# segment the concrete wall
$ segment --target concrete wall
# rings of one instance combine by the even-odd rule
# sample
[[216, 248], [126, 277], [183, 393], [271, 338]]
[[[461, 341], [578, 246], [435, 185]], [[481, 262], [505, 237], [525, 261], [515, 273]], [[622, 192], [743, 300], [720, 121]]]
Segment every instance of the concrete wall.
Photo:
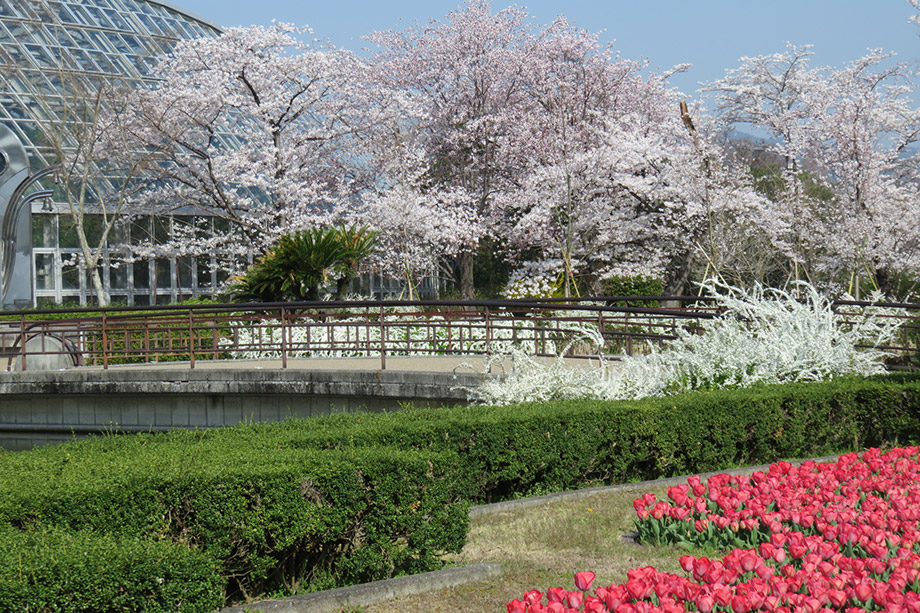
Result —
[[0, 446], [8, 450], [21, 450], [44, 444], [70, 440], [109, 431], [131, 432], [162, 431], [174, 428], [202, 428], [281, 420], [290, 417], [311, 417], [335, 412], [380, 411], [399, 409], [400, 403], [411, 402], [421, 406], [442, 406], [463, 403], [468, 399], [467, 389], [477, 386], [480, 375], [424, 372], [300, 370], [174, 370], [137, 368], [110, 371], [82, 369], [51, 372], [21, 372], [0, 374]]

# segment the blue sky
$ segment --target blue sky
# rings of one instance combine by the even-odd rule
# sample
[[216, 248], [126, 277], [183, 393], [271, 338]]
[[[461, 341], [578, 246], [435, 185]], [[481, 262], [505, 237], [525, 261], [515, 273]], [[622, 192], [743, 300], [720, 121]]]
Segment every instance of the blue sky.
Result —
[[[602, 34], [603, 41], [613, 40], [624, 58], [648, 60], [651, 69], [665, 70], [678, 63], [693, 63], [692, 70], [671, 80], [674, 85], [691, 95], [701, 82], [717, 79], [729, 68], [737, 66], [740, 57], [783, 51], [787, 40], [797, 45], [812, 44], [816, 54], [812, 64], [840, 66], [863, 55], [868, 48], [880, 48], [898, 53], [898, 60], [914, 62], [920, 57], [920, 28], [906, 21], [916, 11], [904, 0], [597, 0], [537, 1], [519, 3], [541, 24], [549, 23], [562, 12], [576, 25]], [[402, 27], [431, 18], [440, 19], [461, 3], [455, 0], [170, 0], [175, 5], [222, 26], [269, 24], [273, 19], [312, 27], [317, 36], [356, 51], [367, 45], [360, 38], [372, 31]], [[503, 8], [512, 3], [492, 0], [493, 10]]]

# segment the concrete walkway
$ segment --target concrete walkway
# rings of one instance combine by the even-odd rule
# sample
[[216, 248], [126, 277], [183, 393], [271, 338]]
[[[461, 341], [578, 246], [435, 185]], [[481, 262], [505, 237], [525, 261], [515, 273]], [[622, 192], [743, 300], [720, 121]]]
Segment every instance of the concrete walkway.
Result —
[[[459, 374], [489, 374], [498, 375], [512, 371], [511, 358], [493, 359], [483, 356], [387, 356], [384, 361], [377, 357], [325, 358], [288, 358], [286, 370], [319, 370], [362, 371], [451, 372]], [[282, 359], [242, 360], [196, 360], [194, 370], [213, 370], [217, 369], [238, 370], [283, 370]], [[155, 362], [139, 364], [111, 364], [107, 370], [134, 370], [138, 369], [167, 370], [191, 369], [190, 362]], [[599, 359], [578, 358], [564, 358], [567, 366], [584, 369], [599, 367]], [[544, 365], [551, 365], [557, 359], [552, 357], [539, 357], [534, 359]], [[79, 370], [104, 370], [101, 365], [76, 367]]]

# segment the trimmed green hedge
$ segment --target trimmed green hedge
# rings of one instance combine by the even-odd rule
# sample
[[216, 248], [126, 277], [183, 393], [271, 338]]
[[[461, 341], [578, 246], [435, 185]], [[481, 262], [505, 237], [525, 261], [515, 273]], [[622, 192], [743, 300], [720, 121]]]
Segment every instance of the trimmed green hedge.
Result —
[[385, 445], [406, 449], [448, 451], [460, 455], [456, 479], [470, 487], [466, 495], [474, 502], [492, 502], [531, 493], [555, 491], [592, 484], [618, 483], [714, 470], [731, 466], [772, 462], [783, 458], [808, 457], [884, 444], [920, 440], [920, 379], [916, 376], [891, 376], [868, 379], [853, 379], [703, 392], [637, 401], [577, 401], [497, 407], [460, 407], [452, 409], [418, 410], [378, 415], [343, 416], [249, 426], [251, 434], [270, 432], [294, 446], [306, 448], [336, 448]]
[[144, 611], [160, 613], [212, 613], [224, 603], [223, 583], [213, 558], [180, 545], [140, 539], [120, 539], [86, 531], [68, 532], [57, 529], [41, 529], [22, 532], [10, 529], [3, 531], [0, 549], [0, 610], [31, 612], [54, 611], [62, 613], [104, 613], [120, 611]]
[[116, 538], [142, 538], [179, 544], [211, 557], [231, 599], [283, 589], [317, 590], [440, 568], [443, 553], [463, 548], [468, 521], [467, 506], [452, 475], [454, 459], [437, 454], [374, 448], [322, 451], [282, 448], [269, 436], [236, 439], [178, 432], [176, 437], [148, 435], [117, 437], [0, 456], [0, 524], [33, 530], [48, 527], [74, 532], [86, 530]]

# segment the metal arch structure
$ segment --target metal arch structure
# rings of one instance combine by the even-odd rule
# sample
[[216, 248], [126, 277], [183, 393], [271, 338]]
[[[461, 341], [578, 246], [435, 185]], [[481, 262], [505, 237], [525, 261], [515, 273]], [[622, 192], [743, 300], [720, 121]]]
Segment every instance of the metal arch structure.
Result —
[[37, 199], [51, 197], [53, 192], [49, 190], [39, 190], [27, 195], [27, 191], [39, 181], [54, 172], [55, 168], [50, 167], [34, 174], [30, 173], [27, 153], [22, 143], [10, 129], [0, 123], [0, 158], [4, 163], [0, 165], [0, 231], [0, 304], [4, 309], [29, 307], [33, 304], [31, 214], [31, 203]]

